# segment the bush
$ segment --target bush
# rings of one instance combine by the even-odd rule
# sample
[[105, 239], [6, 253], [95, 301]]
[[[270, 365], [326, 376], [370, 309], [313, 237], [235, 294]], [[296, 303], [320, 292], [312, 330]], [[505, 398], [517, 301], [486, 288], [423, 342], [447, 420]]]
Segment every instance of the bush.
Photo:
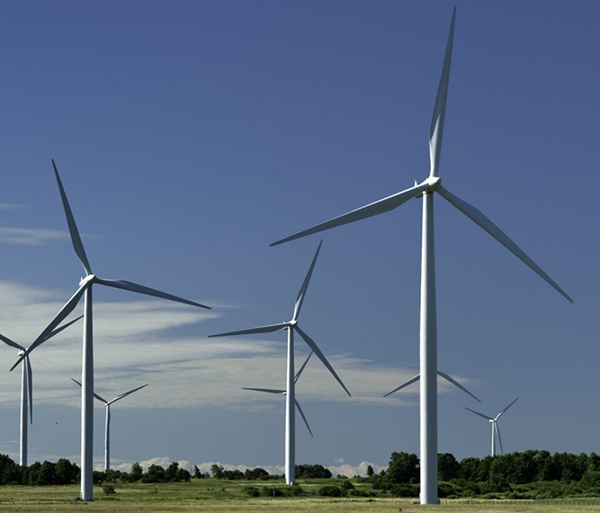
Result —
[[401, 497], [418, 497], [420, 489], [419, 485], [400, 484], [392, 487], [391, 492], [394, 496]]
[[346, 491], [337, 487], [338, 486], [329, 485], [321, 488], [318, 492], [318, 496], [335, 497], [341, 497], [346, 495]]
[[304, 494], [305, 493], [303, 489], [299, 486], [296, 485], [289, 488], [290, 494], [290, 495], [295, 496], [299, 496]]
[[256, 487], [244, 487], [243, 490], [246, 493], [251, 497], [259, 497], [261, 493], [259, 489]]
[[348, 490], [352, 490], [355, 488], [353, 484], [350, 480], [344, 480], [341, 486], [343, 489]]
[[116, 494], [116, 491], [113, 485], [109, 484], [106, 484], [102, 486], [102, 490], [105, 495], [107, 496], [112, 494]]
[[264, 497], [280, 497], [284, 495], [283, 491], [280, 489], [266, 486], [261, 488], [260, 495]]

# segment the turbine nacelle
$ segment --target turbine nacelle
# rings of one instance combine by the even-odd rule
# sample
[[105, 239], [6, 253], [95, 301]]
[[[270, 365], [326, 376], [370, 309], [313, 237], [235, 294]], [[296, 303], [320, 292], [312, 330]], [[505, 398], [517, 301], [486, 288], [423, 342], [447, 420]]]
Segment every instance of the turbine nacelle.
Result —
[[88, 276], [82, 277], [79, 283], [79, 287], [81, 287], [85, 285], [89, 285], [93, 284], [96, 280], [97, 279], [96, 275], [92, 274], [89, 274]]

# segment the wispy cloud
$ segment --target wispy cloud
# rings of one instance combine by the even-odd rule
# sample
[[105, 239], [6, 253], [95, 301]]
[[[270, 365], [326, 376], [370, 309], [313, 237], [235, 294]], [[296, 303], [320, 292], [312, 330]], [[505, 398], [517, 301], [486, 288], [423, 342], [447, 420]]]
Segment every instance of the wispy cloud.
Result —
[[[285, 341], [276, 339], [232, 338], [207, 339], [202, 322], [220, 315], [213, 310], [209, 312], [159, 300], [142, 300], [125, 302], [96, 302], [94, 309], [95, 386], [98, 393], [111, 397], [145, 383], [150, 383], [149, 393], [133, 394], [127, 401], [127, 407], [150, 408], [179, 408], [211, 406], [260, 410], [283, 407], [282, 397], [243, 391], [241, 387], [284, 388], [286, 363]], [[311, 360], [297, 386], [298, 397], [309, 415], [310, 402], [350, 401], [367, 405], [416, 406], [419, 388], [416, 384], [400, 393], [384, 399], [382, 395], [413, 376], [416, 370], [379, 364], [347, 354], [333, 353], [324, 348], [329, 360], [352, 393], [350, 399], [317, 358]], [[79, 407], [80, 395], [69, 377], [77, 378], [81, 371], [81, 326], [75, 325], [36, 349], [31, 356], [35, 379], [34, 394], [37, 402]], [[68, 294], [0, 281], [0, 324], [3, 334], [26, 346], [34, 339], [67, 299]], [[19, 385], [17, 373], [0, 373], [0, 402], [17, 405]], [[309, 349], [298, 343], [298, 366]], [[447, 382], [440, 382], [439, 387], [442, 393], [451, 389]], [[467, 379], [456, 376], [465, 385], [473, 384]], [[7, 367], [13, 361], [6, 355]], [[188, 383], [196, 384], [191, 390]]]
[[24, 205], [23, 204], [11, 203], [1, 203], [0, 201], [0, 210], [3, 211], [14, 210], [19, 209], [24, 207]]
[[25, 245], [32, 246], [48, 244], [57, 240], [68, 239], [68, 232], [50, 229], [23, 228], [7, 227], [0, 227], [0, 243], [15, 245]]

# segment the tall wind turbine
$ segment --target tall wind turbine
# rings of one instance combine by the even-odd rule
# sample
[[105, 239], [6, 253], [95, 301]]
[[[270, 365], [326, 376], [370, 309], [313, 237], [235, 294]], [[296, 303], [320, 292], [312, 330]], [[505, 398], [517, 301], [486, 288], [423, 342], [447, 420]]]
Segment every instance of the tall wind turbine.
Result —
[[81, 500], [86, 501], [93, 500], [93, 361], [92, 286], [96, 284], [152, 296], [178, 302], [198, 307], [210, 309], [210, 307], [138, 284], [122, 280], [101, 279], [93, 273], [87, 257], [64, 189], [54, 160], [52, 160], [55, 175], [58, 185], [74, 249], [85, 271], [86, 275], [80, 282], [77, 290], [42, 333], [13, 366], [11, 371], [33, 350], [47, 339], [47, 335], [75, 308], [83, 295], [84, 299], [84, 322], [82, 372], [82, 425], [81, 468]]
[[286, 425], [285, 448], [285, 464], [286, 484], [295, 485], [295, 405], [294, 342], [293, 332], [297, 332], [321, 361], [350, 397], [351, 394], [316, 344], [298, 325], [298, 318], [322, 244], [321, 240], [296, 300], [292, 319], [286, 322], [249, 329], [212, 335], [208, 337], [218, 337], [240, 335], [269, 333], [281, 330], [288, 330], [287, 367], [286, 392]]
[[497, 435], [501, 450], [502, 454], [504, 454], [500, 432], [499, 428], [497, 424], [498, 419], [519, 399], [518, 397], [511, 402], [508, 406], [501, 411], [493, 418], [471, 409], [466, 407], [462, 407], [467, 410], [487, 420], [491, 423], [491, 455], [492, 457], [496, 456], [495, 441], [495, 437], [497, 433]]
[[[149, 385], [147, 384], [141, 386], [119, 395], [111, 400], [108, 401], [95, 392], [94, 397], [105, 404], [106, 411], [105, 426], [105, 472], [110, 471], [110, 418], [111, 420], [110, 405], [142, 389]], [[81, 383], [71, 377], [73, 382], [74, 382], [81, 387]]]
[[[280, 395], [287, 395], [286, 390], [275, 389], [253, 388], [242, 387], [243, 390], [255, 391], [265, 393]], [[311, 436], [314, 437], [305, 415], [297, 399], [294, 399], [295, 405], [303, 420]], [[314, 351], [311, 351], [307, 358], [299, 370], [296, 374], [294, 378], [294, 384], [296, 384], [312, 355]], [[285, 429], [287, 434], [288, 429], [287, 424]], [[286, 415], [286, 422], [288, 420]], [[295, 449], [293, 452], [295, 453]]]
[[[20, 466], [27, 466], [28, 454], [28, 417], [31, 424], [33, 424], [33, 373], [29, 356], [26, 356], [22, 365], [21, 397], [20, 446]], [[15, 342], [4, 335], [0, 334], [0, 340], [19, 351], [19, 356], [24, 355], [27, 350], [25, 347]], [[46, 338], [46, 340], [56, 335], [80, 319], [81, 316], [51, 332]]]
[[433, 205], [434, 191], [486, 231], [568, 300], [573, 301], [557, 284], [503, 232], [479, 210], [442, 187], [439, 175], [442, 140], [449, 80], [456, 12], [454, 7], [446, 49], [429, 135], [430, 159], [430, 173], [426, 179], [410, 188], [387, 197], [275, 242], [271, 246], [280, 244], [312, 234], [388, 212], [400, 206], [412, 198], [423, 197], [420, 332], [420, 379], [421, 441], [420, 445], [421, 483], [421, 504], [438, 504], [437, 491], [437, 342], [435, 280]]

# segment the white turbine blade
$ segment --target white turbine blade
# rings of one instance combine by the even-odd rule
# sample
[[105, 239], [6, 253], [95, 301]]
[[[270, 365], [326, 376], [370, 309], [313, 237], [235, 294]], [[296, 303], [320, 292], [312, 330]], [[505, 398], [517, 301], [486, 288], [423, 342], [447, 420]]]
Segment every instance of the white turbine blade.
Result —
[[294, 378], [294, 383], [296, 383], [300, 377], [305, 368], [307, 364], [314, 352], [312, 350], [304, 362]]
[[529, 257], [499, 228], [479, 210], [451, 193], [441, 186], [436, 190], [442, 197], [482, 228], [529, 267], [569, 301], [573, 304], [573, 301], [565, 291], [554, 281]]
[[465, 409], [487, 420], [491, 421], [495, 420], [494, 419], [481, 413], [475, 411], [469, 408], [465, 407], [462, 407]]
[[518, 396], [515, 400], [514, 400], [505, 408], [496, 416], [495, 420], [499, 419], [519, 398]]
[[496, 422], [494, 422], [495, 429], [498, 436], [498, 440], [500, 445], [500, 447], [502, 454], [504, 454], [502, 442], [499, 428]]
[[269, 325], [253, 328], [235, 331], [222, 333], [218, 334], [209, 335], [208, 338], [241, 335], [251, 334], [270, 333], [279, 330], [284, 329], [290, 325], [287, 323], [279, 323], [277, 324]]
[[293, 317], [293, 320], [297, 320], [309, 285], [313, 272], [323, 241], [321, 240], [318, 247], [307, 274], [302, 285], [296, 300]]
[[418, 374], [401, 385], [383, 396], [384, 398], [408, 386], [414, 383], [420, 379], [420, 374]]
[[312, 438], [313, 437], [314, 439], [314, 436], [306, 418], [306, 417], [298, 401], [296, 400], [295, 399], [295, 404], [307, 428]]
[[71, 238], [74, 249], [82, 264], [87, 275], [92, 274], [92, 271], [83, 246], [69, 203], [65, 192], [54, 160], [52, 158], [52, 162], [62, 201], [67, 220]]
[[44, 341], [45, 341], [53, 337], [76, 322], [83, 318], [84, 316], [82, 315], [71, 321], [65, 324], [51, 332], [45, 339]]
[[321, 351], [313, 340], [304, 332], [300, 328], [297, 324], [294, 327], [307, 344], [322, 362], [325, 366], [346, 392], [350, 397], [351, 394]]
[[[95, 398], [106, 404], [108, 404], [108, 401], [95, 392], [94, 394], [93, 394]], [[73, 378], [71, 378], [71, 380], [81, 387], [82, 386], [81, 383]]]
[[14, 348], [23, 351], [27, 350], [24, 347], [1, 334], [0, 335], [0, 340], [2, 341], [6, 344]]
[[109, 401], [108, 404], [111, 404], [116, 402], [134, 393], [135, 392], [140, 390], [148, 386], [148, 384], [145, 384], [122, 394]]
[[27, 356], [37, 347], [47, 340], [50, 333], [74, 310], [85, 290], [90, 285], [90, 281], [85, 281], [79, 288], [44, 330], [32, 344], [10, 369], [11, 371]]
[[450, 73], [453, 43], [456, 12], [456, 6], [453, 11], [446, 49], [434, 110], [429, 135], [430, 157], [431, 166], [430, 173], [430, 177], [437, 177], [439, 173], [439, 168], [446, 106]]
[[256, 388], [252, 388], [242, 387], [243, 390], [255, 391], [260, 392], [274, 394], [282, 395], [285, 394], [285, 390], [272, 389]]
[[27, 378], [28, 394], [29, 400], [30, 422], [33, 425], [33, 383], [32, 370], [29, 356], [24, 361], [25, 366], [26, 364]]
[[481, 404], [481, 402], [478, 398], [462, 385], [458, 382], [448, 375], [438, 370], [438, 374], [452, 384], [466, 393], [472, 397], [477, 401]]
[[430, 185], [426, 183], [422, 183], [405, 190], [362, 207], [300, 232], [270, 244], [270, 246], [274, 246], [329, 229], [347, 224], [367, 218], [393, 210], [420, 193], [428, 189]]
[[96, 279], [96, 283], [107, 286], [138, 293], [160, 298], [207, 309], [211, 309], [210, 307], [196, 302], [192, 301], [173, 295], [154, 289], [128, 281], [122, 280]]

